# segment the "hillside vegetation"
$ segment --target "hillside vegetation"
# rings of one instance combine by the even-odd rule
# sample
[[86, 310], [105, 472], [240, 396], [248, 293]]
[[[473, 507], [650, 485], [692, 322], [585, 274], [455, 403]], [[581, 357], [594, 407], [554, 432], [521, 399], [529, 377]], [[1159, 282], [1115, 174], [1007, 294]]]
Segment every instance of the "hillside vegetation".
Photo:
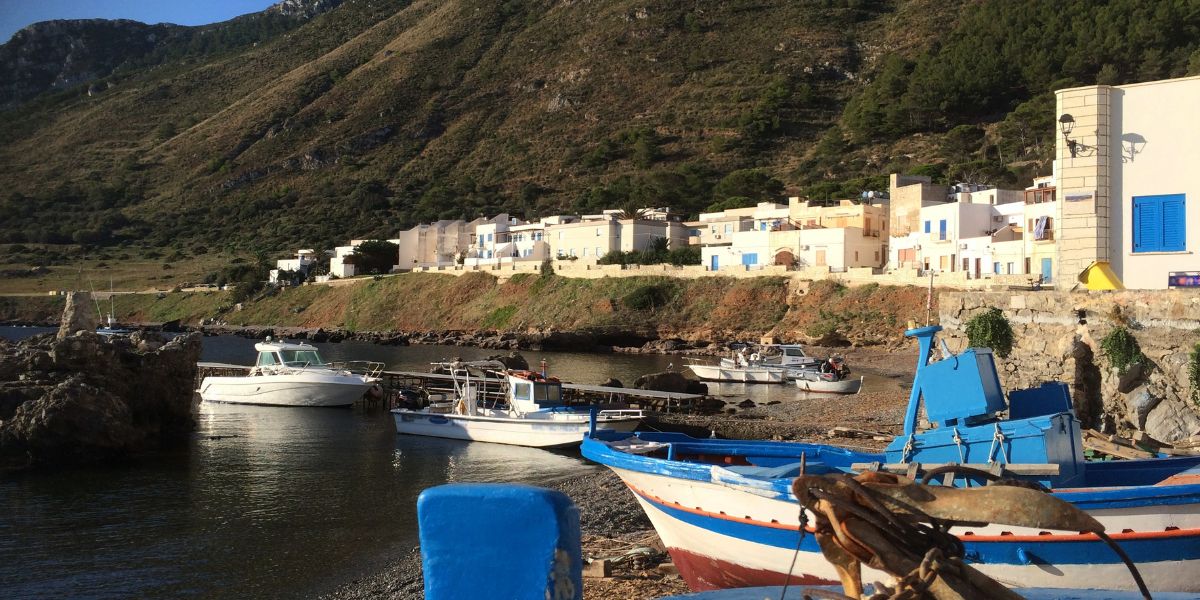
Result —
[[[489, 274], [473, 273], [460, 276], [414, 273], [340, 286], [313, 285], [273, 290], [245, 303], [236, 311], [228, 292], [117, 295], [114, 313], [120, 322], [160, 323], [175, 320], [195, 325], [203, 319], [216, 319], [232, 325], [340, 329], [348, 331], [582, 332], [615, 338], [667, 339], [676, 337], [696, 341], [756, 340], [770, 333], [786, 340], [820, 340], [833, 343], [886, 344], [897, 342], [909, 319], [924, 322], [926, 294], [925, 288], [869, 285], [851, 289], [832, 282], [815, 282], [805, 291], [789, 290], [789, 279], [777, 277], [680, 279], [660, 277], [582, 279], [521, 274], [502, 284]], [[55, 320], [62, 306], [61, 297], [0, 298], [0, 320]]]
[[[168, 247], [193, 254], [331, 246], [351, 237], [389, 236], [420, 221], [508, 213], [522, 217], [632, 205], [667, 205], [692, 215], [711, 205], [738, 206], [799, 191], [819, 200], [881, 188], [889, 170], [1018, 185], [1047, 170], [1054, 120], [1050, 91], [1064, 85], [1124, 82], [1200, 72], [1200, 14], [1193, 1], [817, 0], [700, 3], [671, 1], [349, 0], [315, 17], [299, 20], [272, 13], [205, 28], [169, 28], [151, 45], [129, 41], [67, 88], [43, 93], [0, 112], [0, 243], [52, 244], [70, 251], [30, 252], [12, 263], [69, 262], [71, 252], [102, 256], [119, 247]], [[0, 49], [0, 63], [13, 55], [11, 43]], [[23, 77], [17, 62], [0, 69]]]

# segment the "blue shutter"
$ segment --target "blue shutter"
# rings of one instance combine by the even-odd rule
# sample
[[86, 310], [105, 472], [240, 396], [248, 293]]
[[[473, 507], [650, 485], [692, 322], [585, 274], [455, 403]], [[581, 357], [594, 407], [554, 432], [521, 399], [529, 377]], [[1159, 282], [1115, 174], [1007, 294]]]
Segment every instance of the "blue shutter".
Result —
[[947, 240], [947, 220], [939, 220], [939, 240]]
[[931, 231], [931, 221], [925, 221], [924, 224], [924, 233], [929, 234]]
[[1186, 239], [1185, 196], [1182, 194], [1162, 196], [1162, 251], [1186, 251]]
[[1157, 252], [1163, 250], [1163, 239], [1162, 198], [1157, 196], [1133, 197], [1133, 252]]

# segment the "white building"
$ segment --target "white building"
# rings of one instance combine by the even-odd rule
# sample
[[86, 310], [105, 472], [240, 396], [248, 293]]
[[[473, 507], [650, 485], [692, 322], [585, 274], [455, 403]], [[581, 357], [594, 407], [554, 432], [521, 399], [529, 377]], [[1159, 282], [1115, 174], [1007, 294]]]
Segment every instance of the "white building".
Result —
[[295, 258], [289, 259], [278, 260], [276, 268], [269, 271], [269, 281], [272, 283], [280, 283], [280, 274], [283, 272], [290, 272], [306, 274], [318, 260], [315, 251], [311, 249], [302, 249], [297, 251]]

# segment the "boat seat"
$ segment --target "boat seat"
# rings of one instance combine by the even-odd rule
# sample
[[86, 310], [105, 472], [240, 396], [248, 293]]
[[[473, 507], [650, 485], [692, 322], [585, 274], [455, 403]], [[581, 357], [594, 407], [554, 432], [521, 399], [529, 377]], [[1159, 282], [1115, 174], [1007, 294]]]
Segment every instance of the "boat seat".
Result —
[[[721, 467], [741, 476], [758, 479], [769, 479], [792, 478], [799, 476], [801, 463], [798, 461], [773, 467], [766, 467], [751, 465], [730, 465]], [[811, 474], [828, 472], [828, 469], [823, 462], [808, 460], [805, 466], [807, 473]]]

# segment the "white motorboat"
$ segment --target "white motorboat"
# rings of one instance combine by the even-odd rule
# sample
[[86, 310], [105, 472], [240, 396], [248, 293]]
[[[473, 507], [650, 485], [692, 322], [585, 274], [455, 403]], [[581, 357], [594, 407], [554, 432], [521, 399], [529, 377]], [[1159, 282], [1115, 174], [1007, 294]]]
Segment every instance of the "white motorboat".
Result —
[[[314, 346], [302, 343], [275, 342], [269, 339], [254, 346], [259, 355], [256, 363], [247, 376], [212, 376], [204, 378], [198, 391], [204, 401], [277, 406], [303, 406], [322, 407], [349, 406], [379, 384], [383, 363], [372, 362], [327, 364], [323, 361]], [[354, 372], [355, 365], [360, 367], [361, 373]]]
[[703, 380], [724, 382], [759, 383], [779, 384], [784, 382], [786, 373], [784, 369], [758, 366], [730, 366], [695, 364], [686, 365], [696, 376]]
[[764, 354], [756, 352], [746, 355], [744, 345], [735, 356], [721, 359], [720, 366], [726, 368], [751, 367], [759, 367], [783, 370], [785, 378], [797, 378], [808, 372], [818, 369], [823, 360], [806, 354], [802, 346], [798, 344], [783, 344], [779, 345], [767, 345], [766, 348], [779, 348], [779, 354]]
[[[545, 448], [577, 446], [591, 429], [591, 408], [567, 406], [563, 399], [561, 382], [541, 373], [508, 369], [498, 361], [455, 362], [438, 365], [449, 371], [454, 387], [450, 398], [431, 394], [429, 406], [421, 409], [400, 408], [392, 410], [397, 433]], [[595, 413], [595, 429], [633, 432], [643, 415], [641, 410], [602, 410]]]

